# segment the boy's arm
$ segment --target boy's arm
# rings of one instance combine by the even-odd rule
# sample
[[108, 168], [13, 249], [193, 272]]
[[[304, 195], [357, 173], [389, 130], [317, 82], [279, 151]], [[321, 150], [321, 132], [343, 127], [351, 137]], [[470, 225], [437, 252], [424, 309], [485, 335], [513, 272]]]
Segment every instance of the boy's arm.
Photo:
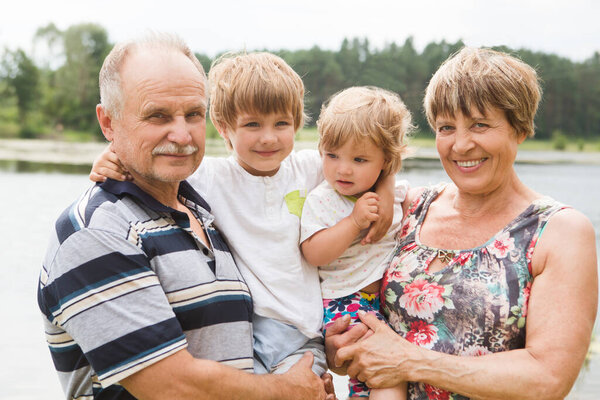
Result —
[[386, 176], [380, 176], [375, 187], [375, 191], [379, 196], [379, 219], [372, 223], [366, 236], [362, 239], [361, 244], [365, 245], [369, 243], [376, 242], [383, 238], [388, 231], [393, 221], [394, 207], [395, 175], [391, 174]]
[[103, 182], [108, 178], [120, 181], [131, 180], [131, 177], [121, 163], [116, 153], [113, 152], [110, 143], [105, 149], [94, 161], [89, 177], [94, 182]]
[[359, 234], [361, 230], [368, 228], [371, 223], [379, 219], [378, 210], [379, 196], [375, 193], [371, 192], [367, 192], [357, 200], [352, 213], [333, 226], [319, 231], [314, 234], [301, 243], [301, 248], [305, 259], [313, 266], [327, 265], [341, 256]]

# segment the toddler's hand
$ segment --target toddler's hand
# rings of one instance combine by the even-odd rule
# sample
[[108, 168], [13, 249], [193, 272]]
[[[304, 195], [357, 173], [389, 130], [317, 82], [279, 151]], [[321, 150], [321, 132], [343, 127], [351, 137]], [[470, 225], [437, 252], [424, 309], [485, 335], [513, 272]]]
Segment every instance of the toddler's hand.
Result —
[[132, 180], [132, 178], [122, 165], [117, 155], [111, 149], [110, 143], [101, 154], [96, 159], [93, 164], [89, 177], [94, 182], [103, 182], [108, 178], [121, 181]]
[[379, 197], [375, 192], [367, 192], [358, 199], [354, 207], [351, 217], [358, 228], [361, 230], [368, 228], [372, 222], [376, 221], [379, 217], [378, 211]]

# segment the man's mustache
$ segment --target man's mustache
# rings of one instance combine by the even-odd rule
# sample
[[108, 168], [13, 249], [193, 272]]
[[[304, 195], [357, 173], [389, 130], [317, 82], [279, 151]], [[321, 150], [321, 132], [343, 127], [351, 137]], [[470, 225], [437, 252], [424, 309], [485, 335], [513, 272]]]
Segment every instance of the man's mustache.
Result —
[[193, 145], [187, 145], [183, 146], [173, 143], [168, 143], [168, 144], [156, 146], [152, 151], [152, 155], [162, 155], [166, 154], [185, 155], [190, 155], [198, 151], [198, 147]]

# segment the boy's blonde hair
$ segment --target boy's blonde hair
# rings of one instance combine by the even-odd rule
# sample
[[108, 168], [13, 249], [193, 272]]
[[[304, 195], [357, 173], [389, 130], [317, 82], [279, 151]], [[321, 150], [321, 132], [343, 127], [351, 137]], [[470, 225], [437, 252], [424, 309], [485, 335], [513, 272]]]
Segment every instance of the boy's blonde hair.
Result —
[[351, 87], [335, 94], [323, 105], [317, 125], [320, 139], [319, 144], [319, 151], [335, 150], [349, 141], [357, 141], [369, 139], [377, 146], [383, 150], [385, 157], [384, 174], [395, 174], [401, 169], [402, 157], [406, 150], [405, 135], [412, 129], [410, 112], [397, 94], [377, 87]]
[[251, 53], [226, 54], [214, 61], [209, 71], [210, 101], [210, 117], [213, 123], [219, 130], [224, 129], [235, 130], [237, 117], [243, 113], [256, 113], [260, 114], [281, 113], [292, 113], [295, 131], [303, 126], [305, 118], [304, 111], [304, 86], [301, 78], [285, 61], [276, 55], [264, 52]]
[[472, 109], [476, 109], [484, 115], [489, 108], [497, 108], [504, 111], [506, 118], [517, 134], [532, 137], [534, 133], [534, 119], [541, 97], [542, 92], [536, 71], [530, 66], [511, 55], [489, 49], [465, 47], [445, 61], [433, 76], [428, 85], [424, 100], [424, 106], [429, 124], [435, 132], [435, 120], [438, 115], [455, 116], [458, 111], [470, 118]]

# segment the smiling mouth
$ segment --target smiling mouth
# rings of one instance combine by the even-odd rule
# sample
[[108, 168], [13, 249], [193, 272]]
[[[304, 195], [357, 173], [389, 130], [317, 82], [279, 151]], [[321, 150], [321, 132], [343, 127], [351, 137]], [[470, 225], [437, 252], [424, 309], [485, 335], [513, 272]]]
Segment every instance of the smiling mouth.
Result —
[[455, 162], [459, 167], [466, 168], [474, 167], [481, 164], [482, 163], [488, 159], [486, 158], [480, 158], [482, 159], [474, 160], [470, 160], [460, 161], [456, 160]]
[[269, 151], [254, 151], [259, 155], [260, 155], [264, 157], [268, 157], [273, 155], [277, 153], [279, 151], [277, 150], [273, 150]]

